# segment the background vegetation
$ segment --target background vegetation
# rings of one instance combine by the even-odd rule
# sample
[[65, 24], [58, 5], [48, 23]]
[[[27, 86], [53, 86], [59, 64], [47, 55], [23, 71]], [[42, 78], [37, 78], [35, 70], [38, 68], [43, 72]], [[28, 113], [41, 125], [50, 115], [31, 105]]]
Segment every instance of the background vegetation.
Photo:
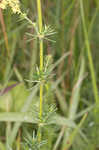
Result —
[[[99, 107], [98, 85], [99, 79], [98, 80], [99, 72], [99, 64], [98, 60], [99, 54], [98, 50], [99, 48], [99, 0], [45, 0], [47, 1], [41, 0], [42, 6], [43, 24], [49, 25], [58, 33], [53, 35], [49, 38], [55, 42], [44, 40], [44, 59], [47, 55], [52, 56], [52, 64], [53, 76], [49, 82], [45, 85], [44, 94], [43, 110], [44, 112], [43, 117], [46, 118], [46, 114], [50, 116], [47, 120], [46, 124], [41, 131], [42, 135], [42, 140], [38, 141], [36, 138], [38, 129], [38, 114], [39, 92], [38, 84], [33, 84], [25, 80], [29, 80], [32, 81], [36, 65], [39, 65], [39, 44], [38, 39], [32, 40], [28, 43], [29, 37], [26, 32], [30, 33], [34, 35], [35, 33], [34, 29], [30, 28], [26, 20], [19, 21], [18, 15], [12, 14], [10, 8], [4, 11], [0, 9], [0, 150], [24, 150], [22, 149], [30, 150], [34, 150], [38, 149], [45, 150], [98, 150], [99, 148]], [[37, 5], [36, 0], [21, 0], [21, 7], [23, 12], [27, 12], [29, 18], [35, 22], [38, 20]]]

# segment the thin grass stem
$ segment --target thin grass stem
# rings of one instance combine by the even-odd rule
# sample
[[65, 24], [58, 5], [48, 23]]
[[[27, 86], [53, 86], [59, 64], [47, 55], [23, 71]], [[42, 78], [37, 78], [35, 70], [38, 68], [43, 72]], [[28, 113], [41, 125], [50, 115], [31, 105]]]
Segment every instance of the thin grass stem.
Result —
[[85, 18], [83, 5], [83, 1], [81, 0], [80, 1], [80, 7], [81, 15], [83, 26], [84, 33], [85, 39], [86, 48], [89, 62], [89, 66], [91, 75], [92, 81], [93, 90], [96, 103], [98, 103], [98, 98], [99, 100], [98, 94], [98, 90], [96, 82], [96, 79], [94, 67], [92, 57], [91, 51], [90, 47], [88, 34], [86, 26]]

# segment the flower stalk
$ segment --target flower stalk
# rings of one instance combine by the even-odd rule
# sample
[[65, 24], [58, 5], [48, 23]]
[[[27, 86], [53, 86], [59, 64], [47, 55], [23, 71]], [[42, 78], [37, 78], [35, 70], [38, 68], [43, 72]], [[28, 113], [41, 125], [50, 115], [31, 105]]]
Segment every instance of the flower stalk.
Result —
[[[37, 0], [37, 5], [38, 19], [39, 33], [40, 34], [42, 35], [43, 26], [42, 23], [42, 13], [41, 4], [41, 0]], [[40, 72], [43, 72], [43, 38], [39, 38], [39, 42], [40, 54]], [[42, 109], [43, 105], [43, 84], [41, 81], [40, 86], [40, 110], [39, 115], [41, 121], [42, 119], [43, 107]], [[39, 124], [38, 135], [38, 140], [41, 141], [41, 128]]]
[[[41, 4], [41, 0], [37, 0], [37, 4], [38, 18], [39, 32], [41, 35], [42, 31], [42, 26], [43, 28], [42, 23], [42, 15]], [[39, 42], [40, 52], [40, 72], [44, 71], [43, 70], [43, 39], [39, 38]], [[41, 83], [40, 86], [40, 115], [39, 113], [40, 117], [39, 115], [40, 119], [42, 119], [42, 110], [43, 96], [43, 83]]]

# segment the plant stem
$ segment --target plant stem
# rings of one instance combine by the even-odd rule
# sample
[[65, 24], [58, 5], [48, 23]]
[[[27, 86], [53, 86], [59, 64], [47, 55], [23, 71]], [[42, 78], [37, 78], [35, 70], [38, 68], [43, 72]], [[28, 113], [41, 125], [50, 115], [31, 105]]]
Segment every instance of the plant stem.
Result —
[[86, 26], [85, 17], [83, 5], [83, 1], [81, 0], [80, 1], [80, 5], [81, 15], [83, 26], [84, 35], [85, 39], [86, 48], [89, 62], [89, 66], [91, 75], [92, 81], [93, 90], [96, 103], [97, 105], [99, 100], [98, 94], [98, 90], [96, 82], [96, 78], [95, 73], [94, 66], [93, 62], [92, 57], [90, 46], [88, 34]]
[[4, 19], [1, 8], [0, 9], [0, 21], [3, 33], [4, 37], [5, 44], [7, 52], [8, 59], [9, 57], [10, 59], [10, 53], [9, 49], [8, 38], [6, 30], [6, 28], [5, 24]]
[[38, 17], [39, 28], [40, 34], [42, 31], [42, 15], [41, 4], [41, 0], [37, 0], [37, 5]]
[[65, 150], [69, 150], [69, 149], [72, 144], [74, 140], [77, 135], [78, 132], [79, 134], [79, 130], [86, 119], [88, 115], [87, 112], [82, 118], [80, 122], [76, 128], [74, 130], [69, 137], [69, 138], [66, 144]]
[[[39, 31], [40, 35], [42, 31], [42, 15], [41, 4], [41, 0], [37, 0], [37, 5], [38, 17]], [[40, 70], [42, 73], [43, 69], [43, 39], [39, 39], [40, 47]], [[42, 119], [42, 110], [43, 96], [43, 85], [41, 82], [40, 87], [40, 112], [39, 116], [40, 114], [40, 119]]]

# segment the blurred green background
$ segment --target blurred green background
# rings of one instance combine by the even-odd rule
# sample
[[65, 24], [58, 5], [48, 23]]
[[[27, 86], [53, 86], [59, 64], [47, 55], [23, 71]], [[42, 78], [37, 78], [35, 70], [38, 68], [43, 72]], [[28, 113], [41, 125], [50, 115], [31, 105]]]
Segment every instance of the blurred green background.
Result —
[[[55, 75], [51, 81], [48, 85], [48, 90], [49, 91], [45, 90], [46, 95], [47, 103], [51, 104], [56, 103], [58, 110], [58, 114], [65, 118], [63, 119], [69, 118], [77, 124], [79, 124], [80, 120], [84, 113], [89, 112], [88, 116], [80, 132], [74, 139], [70, 148], [72, 150], [99, 150], [99, 135], [98, 131], [99, 127], [99, 100], [98, 96], [99, 78], [99, 32], [99, 0], [41, 0], [42, 4], [43, 24], [50, 25], [57, 33], [50, 38], [56, 42], [44, 41], [44, 55], [52, 55], [53, 59], [53, 65], [57, 66], [52, 70]], [[13, 145], [13, 149], [21, 150], [21, 142], [23, 141], [23, 137], [26, 133], [31, 134], [32, 130], [37, 129], [36, 125], [29, 124], [30, 120], [26, 121], [28, 123], [18, 123], [23, 118], [21, 112], [27, 112], [33, 104], [39, 100], [39, 96], [38, 92], [36, 88], [29, 90], [33, 85], [31, 83], [27, 83], [24, 79], [32, 80], [36, 65], [39, 64], [39, 47], [38, 40], [33, 40], [30, 42], [26, 41], [30, 38], [26, 35], [26, 31], [32, 34], [35, 34], [35, 31], [29, 27], [28, 23], [24, 20], [20, 21], [18, 15], [13, 15], [10, 9], [4, 10], [4, 11], [0, 9], [0, 89], [1, 93], [0, 100], [0, 113], [1, 111], [0, 119], [0, 149], [5, 150], [7, 144]], [[49, 128], [43, 133], [45, 138], [48, 138], [48, 145], [42, 150], [67, 150], [65, 147], [66, 143], [65, 143], [68, 130], [65, 131], [65, 122], [63, 125], [56, 127], [54, 130], [52, 125], [50, 128], [51, 132], [52, 133], [48, 134]], [[21, 4], [21, 8], [23, 12], [26, 12], [28, 16], [32, 21], [36, 22], [38, 17], [37, 12], [36, 5], [36, 0], [20, 0]], [[15, 87], [10, 89], [10, 87], [16, 83], [20, 83]], [[9, 112], [18, 112], [17, 115]], [[11, 120], [17, 123], [9, 123]], [[94, 113], [94, 107], [96, 111]]]

